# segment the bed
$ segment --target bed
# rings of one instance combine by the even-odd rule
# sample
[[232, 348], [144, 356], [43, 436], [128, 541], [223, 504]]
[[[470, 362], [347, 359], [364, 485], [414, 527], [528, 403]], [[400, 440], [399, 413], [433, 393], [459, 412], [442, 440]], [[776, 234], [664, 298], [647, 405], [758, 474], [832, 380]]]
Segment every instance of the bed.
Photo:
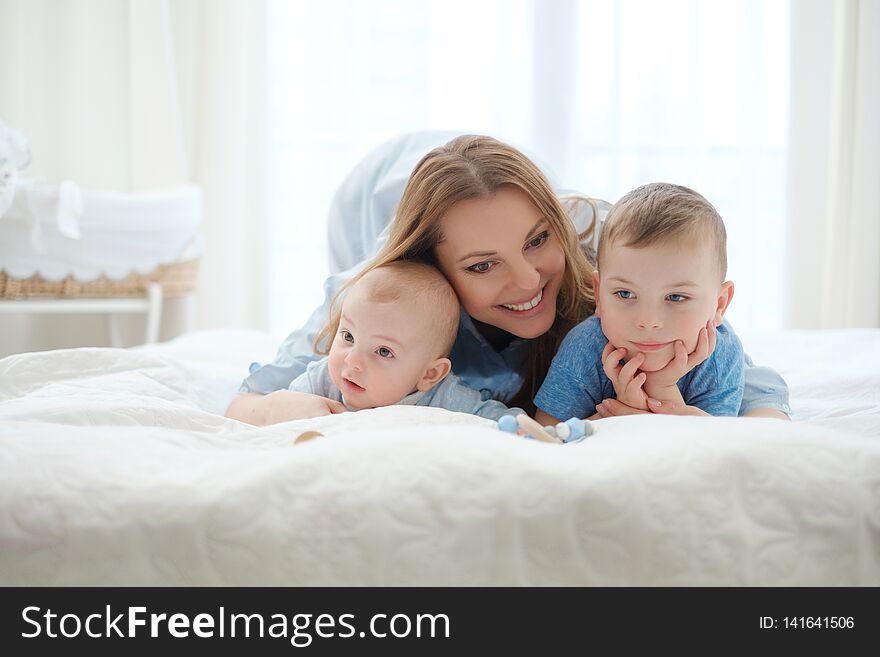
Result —
[[[790, 383], [795, 421], [717, 418], [625, 417], [600, 421], [594, 436], [579, 444], [555, 446], [506, 435], [487, 420], [431, 408], [394, 407], [255, 428], [221, 415], [250, 361], [271, 359], [278, 339], [260, 332], [216, 331], [190, 334], [168, 343], [132, 349], [75, 349], [15, 355], [0, 361], [0, 582], [4, 585], [755, 585], [880, 585], [880, 330], [783, 333], [743, 338], [755, 360], [777, 367]], [[295, 446], [293, 439], [310, 429], [324, 436]]]

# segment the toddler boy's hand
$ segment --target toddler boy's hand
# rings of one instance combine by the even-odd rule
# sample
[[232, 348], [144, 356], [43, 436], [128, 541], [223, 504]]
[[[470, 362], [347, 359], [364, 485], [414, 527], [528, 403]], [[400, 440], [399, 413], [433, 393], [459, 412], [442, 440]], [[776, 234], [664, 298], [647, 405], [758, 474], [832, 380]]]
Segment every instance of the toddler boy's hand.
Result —
[[619, 361], [627, 355], [627, 350], [623, 348], [616, 348], [609, 342], [603, 350], [602, 356], [603, 368], [615, 390], [616, 398], [628, 406], [636, 409], [647, 410], [647, 396], [643, 388], [647, 377], [646, 373], [637, 370], [644, 361], [644, 354], [638, 353], [622, 366]]
[[[703, 416], [709, 416], [709, 414], [697, 407], [671, 402], [660, 402], [656, 400], [649, 399], [648, 405], [651, 413], [657, 414]], [[597, 414], [601, 419], [612, 417], [647, 413], [647, 411], [631, 408], [615, 399], [605, 399], [596, 408]]]
[[682, 341], [676, 341], [674, 347], [674, 358], [661, 370], [647, 373], [646, 388], [651, 396], [656, 396], [653, 392], [675, 385], [682, 377], [707, 359], [713, 352], [716, 346], [717, 336], [715, 327], [711, 320], [700, 331], [694, 351], [688, 354]]

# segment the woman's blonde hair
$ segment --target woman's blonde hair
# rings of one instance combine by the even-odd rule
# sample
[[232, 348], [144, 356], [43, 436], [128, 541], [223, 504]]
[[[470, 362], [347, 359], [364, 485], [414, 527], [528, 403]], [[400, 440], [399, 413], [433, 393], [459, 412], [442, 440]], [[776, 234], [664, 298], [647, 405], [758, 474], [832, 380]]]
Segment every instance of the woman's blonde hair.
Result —
[[515, 148], [488, 136], [462, 135], [431, 151], [420, 160], [412, 172], [395, 213], [387, 243], [360, 274], [341, 287], [332, 304], [330, 320], [315, 340], [315, 352], [326, 354], [339, 325], [342, 296], [366, 272], [394, 261], [421, 261], [437, 266], [435, 247], [442, 240], [441, 219], [456, 204], [462, 201], [490, 197], [504, 186], [513, 186], [523, 191], [546, 218], [559, 240], [565, 255], [566, 265], [557, 302], [557, 317], [547, 333], [531, 340], [523, 385], [511, 403], [531, 412], [533, 399], [545, 376], [560, 342], [571, 328], [595, 311], [595, 299], [592, 284], [593, 265], [587, 256], [587, 249], [581, 245], [596, 230], [598, 213], [594, 200], [583, 197], [568, 197], [571, 202], [570, 213], [579, 202], [587, 202], [592, 210], [592, 222], [581, 235], [577, 233], [571, 218], [546, 177], [535, 164]]

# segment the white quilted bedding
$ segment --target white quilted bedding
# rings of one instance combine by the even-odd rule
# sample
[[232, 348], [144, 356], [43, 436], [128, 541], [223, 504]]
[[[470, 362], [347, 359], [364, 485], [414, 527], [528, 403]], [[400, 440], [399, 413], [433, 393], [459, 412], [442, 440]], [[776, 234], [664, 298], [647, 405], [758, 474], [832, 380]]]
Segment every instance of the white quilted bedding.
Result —
[[[487, 420], [436, 409], [395, 407], [256, 429], [221, 416], [250, 360], [270, 359], [278, 342], [266, 334], [227, 331], [193, 334], [171, 343], [137, 350], [79, 349], [19, 355], [0, 360], [0, 585], [880, 585], [880, 331], [796, 332], [743, 340], [756, 361], [776, 366], [790, 382], [796, 421], [710, 418], [629, 417], [602, 421], [594, 438], [561, 448], [498, 433]], [[327, 437], [293, 447], [291, 439], [304, 429], [319, 429]]]

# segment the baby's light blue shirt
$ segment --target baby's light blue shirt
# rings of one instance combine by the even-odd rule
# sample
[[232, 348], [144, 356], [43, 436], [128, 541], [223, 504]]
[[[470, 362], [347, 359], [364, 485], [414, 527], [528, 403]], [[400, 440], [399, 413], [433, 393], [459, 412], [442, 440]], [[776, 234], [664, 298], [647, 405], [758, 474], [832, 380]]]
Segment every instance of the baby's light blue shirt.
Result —
[[[522, 413], [521, 409], [515, 408], [510, 409], [500, 402], [490, 399], [483, 399], [478, 392], [462, 384], [456, 375], [450, 374], [428, 391], [416, 391], [403, 398], [396, 404], [443, 408], [447, 410], [467, 413], [494, 420], [498, 420], [502, 415]], [[328, 361], [326, 357], [308, 364], [305, 372], [290, 383], [289, 390], [319, 395], [342, 403], [351, 410], [340, 390], [333, 382], [329, 373]]]
[[[552, 416], [564, 421], [572, 417], [585, 418], [594, 415], [596, 406], [603, 400], [616, 397], [612, 383], [605, 373], [602, 362], [602, 352], [608, 340], [602, 331], [599, 318], [593, 316], [579, 324], [569, 332], [553, 360], [549, 371], [535, 399], [536, 406]], [[709, 358], [689, 372], [676, 383], [686, 404], [698, 407], [709, 414], [719, 416], [737, 416], [742, 402], [744, 383], [744, 363], [742, 346], [736, 335], [722, 324], [717, 329], [716, 347]]]

